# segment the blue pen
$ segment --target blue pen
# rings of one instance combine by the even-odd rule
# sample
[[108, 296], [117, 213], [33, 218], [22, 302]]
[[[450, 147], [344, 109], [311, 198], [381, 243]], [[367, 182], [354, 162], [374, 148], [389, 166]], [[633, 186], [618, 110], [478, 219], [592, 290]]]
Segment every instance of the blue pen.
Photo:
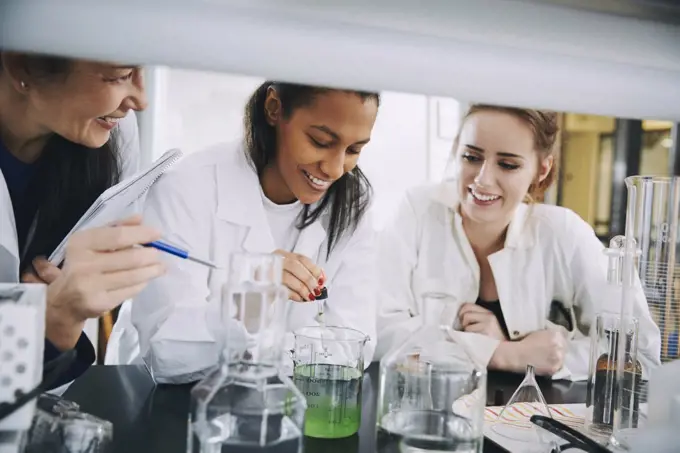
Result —
[[203, 265], [212, 268], [217, 269], [220, 267], [215, 264], [209, 261], [203, 260], [189, 255], [189, 252], [174, 246], [161, 241], [155, 241], [142, 245], [148, 247], [152, 247], [159, 250], [170, 254], [180, 258], [189, 260]]

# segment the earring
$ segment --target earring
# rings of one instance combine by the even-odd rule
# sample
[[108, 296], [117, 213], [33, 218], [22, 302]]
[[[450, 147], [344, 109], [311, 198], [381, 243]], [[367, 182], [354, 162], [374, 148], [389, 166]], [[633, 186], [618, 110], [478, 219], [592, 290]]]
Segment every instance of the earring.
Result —
[[26, 90], [28, 86], [27, 85], [23, 80], [21, 82], [20, 80], [20, 85], [22, 89]]

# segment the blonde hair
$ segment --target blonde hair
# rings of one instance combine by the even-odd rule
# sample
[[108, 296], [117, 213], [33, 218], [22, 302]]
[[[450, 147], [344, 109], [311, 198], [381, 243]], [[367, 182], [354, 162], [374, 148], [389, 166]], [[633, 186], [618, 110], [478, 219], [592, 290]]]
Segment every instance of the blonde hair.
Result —
[[546, 191], [557, 179], [558, 172], [557, 151], [556, 146], [559, 130], [558, 114], [552, 111], [529, 109], [482, 104], [472, 104], [462, 119], [459, 130], [454, 142], [454, 153], [457, 150], [461, 131], [466, 120], [473, 114], [486, 111], [506, 113], [519, 119], [527, 125], [532, 132], [535, 150], [539, 155], [540, 160], [544, 159], [549, 156], [554, 156], [552, 166], [548, 174], [543, 180], [532, 183], [527, 194], [528, 201], [532, 202], [543, 197]]

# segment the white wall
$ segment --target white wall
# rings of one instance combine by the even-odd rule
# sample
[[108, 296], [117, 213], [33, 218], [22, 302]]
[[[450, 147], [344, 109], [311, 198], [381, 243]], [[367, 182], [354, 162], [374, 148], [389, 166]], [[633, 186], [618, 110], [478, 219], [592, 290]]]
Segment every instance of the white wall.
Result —
[[[460, 110], [459, 102], [448, 98], [434, 98], [423, 95], [383, 92], [381, 105], [371, 142], [362, 154], [360, 164], [372, 183], [375, 193], [375, 227], [381, 229], [389, 219], [407, 189], [427, 182], [441, 180], [449, 155], [453, 136], [457, 130]], [[250, 95], [264, 79], [226, 74], [164, 68], [149, 72], [147, 83], [164, 109], [155, 109], [153, 121], [142, 122], [141, 131], [142, 139], [153, 151], [152, 158], [156, 158], [169, 148], [178, 147], [187, 155], [216, 142], [237, 139], [241, 137], [243, 109]]]

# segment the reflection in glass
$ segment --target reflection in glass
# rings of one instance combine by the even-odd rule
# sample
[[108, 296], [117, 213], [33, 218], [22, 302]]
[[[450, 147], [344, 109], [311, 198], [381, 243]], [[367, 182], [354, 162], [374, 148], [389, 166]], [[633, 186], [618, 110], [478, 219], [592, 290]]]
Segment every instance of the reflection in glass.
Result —
[[486, 397], [486, 370], [478, 368], [462, 343], [457, 340], [458, 333], [453, 328], [460, 303], [446, 294], [427, 294], [423, 301], [422, 326], [410, 339], [387, 354], [380, 363], [380, 390], [377, 409], [378, 445], [379, 452], [390, 452], [451, 451], [473, 453], [481, 452], [482, 445], [484, 408]]

